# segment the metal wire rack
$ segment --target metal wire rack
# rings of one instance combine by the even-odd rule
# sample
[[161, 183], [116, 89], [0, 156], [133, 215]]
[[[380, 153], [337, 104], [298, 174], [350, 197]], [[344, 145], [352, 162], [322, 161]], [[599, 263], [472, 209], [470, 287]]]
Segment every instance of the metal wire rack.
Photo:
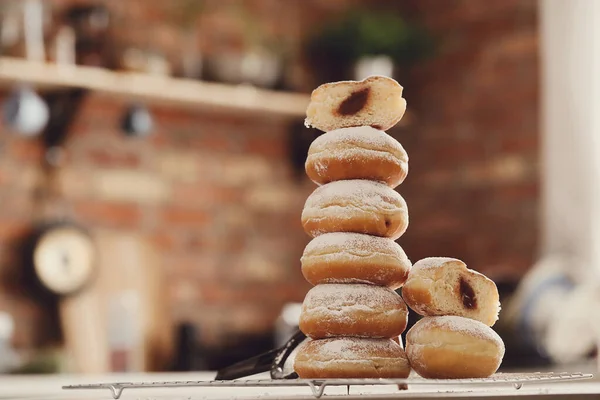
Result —
[[575, 373], [498, 373], [488, 378], [441, 380], [412, 377], [405, 379], [328, 379], [324, 380], [290, 379], [274, 380], [270, 379], [258, 380], [247, 380], [215, 381], [177, 381], [155, 382], [123, 382], [74, 385], [62, 386], [66, 390], [99, 389], [108, 389], [114, 399], [119, 399], [125, 389], [177, 388], [204, 387], [298, 387], [309, 387], [315, 398], [320, 398], [323, 394], [326, 387], [339, 386], [345, 386], [349, 388], [353, 386], [400, 385], [449, 385], [453, 386], [462, 385], [511, 385], [518, 390], [526, 383], [549, 383], [588, 379], [592, 378], [593, 374]]

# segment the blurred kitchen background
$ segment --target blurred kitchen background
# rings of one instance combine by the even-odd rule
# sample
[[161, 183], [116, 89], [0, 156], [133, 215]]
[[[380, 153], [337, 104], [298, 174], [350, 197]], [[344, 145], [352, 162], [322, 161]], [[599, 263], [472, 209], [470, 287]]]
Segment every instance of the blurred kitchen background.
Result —
[[[570, 44], [556, 38], [565, 19], [572, 2], [523, 0], [284, 0], [186, 0], [154, 1], [3, 0], [0, 4], [0, 101], [4, 110], [0, 130], [0, 308], [0, 366], [3, 372], [73, 372], [213, 370], [280, 345], [292, 334], [298, 307], [309, 287], [301, 275], [299, 258], [309, 239], [300, 226], [303, 202], [315, 187], [304, 175], [303, 164], [309, 144], [319, 133], [302, 125], [310, 90], [327, 80], [360, 79], [372, 74], [393, 75], [404, 87], [409, 110], [400, 124], [389, 131], [406, 149], [410, 157], [409, 177], [398, 189], [409, 205], [410, 227], [399, 242], [413, 261], [430, 256], [454, 256], [498, 282], [505, 308], [522, 280], [547, 251], [576, 252], [565, 239], [548, 251], [548, 221], [573, 210], [549, 211], [542, 159], [560, 169], [585, 158], [592, 141], [569, 147], [571, 125], [562, 125], [562, 142], [544, 140], [542, 93], [551, 93], [560, 106], [564, 89], [543, 87], [544, 63], [561, 59], [560, 51]], [[524, 339], [523, 318], [506, 316], [496, 327], [507, 342], [506, 366], [540, 365], [548, 361], [547, 351]], [[574, 188], [581, 220], [587, 220], [594, 197]], [[584, 65], [591, 52], [575, 51], [562, 57]], [[562, 178], [562, 184], [588, 184], [575, 173]], [[543, 155], [551, 144], [565, 152], [554, 160]], [[544, 53], [541, 37], [545, 32], [557, 50]], [[514, 308], [531, 310], [531, 296]], [[590, 345], [568, 360], [594, 353]], [[557, 25], [543, 31], [542, 17]], [[590, 239], [595, 232], [573, 228]], [[586, 11], [579, 8], [578, 18], [586, 19]], [[577, 126], [585, 134], [593, 125]], [[575, 88], [586, 91], [585, 82]]]

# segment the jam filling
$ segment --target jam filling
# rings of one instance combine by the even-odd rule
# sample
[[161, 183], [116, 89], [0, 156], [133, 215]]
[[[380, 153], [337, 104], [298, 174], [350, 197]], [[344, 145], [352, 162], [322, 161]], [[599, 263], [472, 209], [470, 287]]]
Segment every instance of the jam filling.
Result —
[[367, 87], [360, 90], [354, 92], [349, 95], [346, 99], [342, 101], [338, 108], [337, 112], [339, 115], [346, 116], [354, 115], [363, 109], [367, 103], [369, 96], [371, 88]]
[[477, 308], [477, 301], [474, 289], [471, 286], [465, 279], [461, 277], [459, 285], [459, 290], [462, 300], [464, 307], [468, 309], [473, 309]]

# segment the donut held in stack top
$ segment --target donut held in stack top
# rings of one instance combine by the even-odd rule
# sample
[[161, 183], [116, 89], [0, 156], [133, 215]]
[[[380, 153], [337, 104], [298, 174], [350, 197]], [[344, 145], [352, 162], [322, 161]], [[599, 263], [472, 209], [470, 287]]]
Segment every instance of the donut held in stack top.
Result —
[[425, 317], [419, 321], [406, 333], [406, 353], [410, 361], [411, 367], [424, 378], [441, 379], [481, 378], [489, 377], [496, 372], [501, 363], [505, 350], [502, 340], [490, 327], [478, 321], [458, 316], [440, 316], [436, 317]]
[[317, 188], [307, 199], [301, 217], [303, 226], [306, 233], [314, 237], [325, 233], [338, 232], [354, 232], [395, 239], [399, 238], [407, 229], [409, 220], [406, 202], [401, 195], [389, 187], [381, 183], [364, 180], [346, 180], [332, 182]]
[[402, 298], [392, 290], [388, 288], [364, 284], [322, 284], [312, 288], [305, 297], [302, 307], [299, 325], [300, 330], [310, 338], [316, 339], [340, 336], [347, 336], [381, 338], [393, 338], [399, 336], [405, 329], [407, 324], [408, 310]]
[[406, 109], [406, 101], [402, 97], [403, 87], [393, 79], [381, 76], [373, 76], [361, 81], [344, 81], [326, 84], [320, 86], [312, 92], [310, 102], [306, 112], [307, 116], [304, 124], [326, 132], [345, 127], [368, 126], [381, 130], [386, 130], [392, 127], [402, 119]]
[[325, 133], [313, 141], [309, 149], [305, 165], [306, 173], [312, 181], [320, 185], [335, 181], [343, 180], [360, 179], [378, 181], [394, 188], [403, 182], [408, 172], [408, 155], [399, 142], [384, 132], [368, 126], [361, 126], [338, 129]]
[[335, 338], [307, 341], [302, 344], [295, 359], [294, 369], [299, 376], [306, 379], [329, 379], [336, 378], [340, 379], [367, 378], [407, 378], [410, 372], [410, 367], [405, 352], [399, 344], [389, 339], [380, 339], [342, 337]]
[[406, 280], [411, 267], [411, 263], [400, 245], [390, 239], [355, 233], [347, 233], [340, 232], [324, 234], [315, 238], [307, 245], [301, 258], [302, 272], [307, 281], [314, 285], [326, 283], [368, 283], [393, 289], [401, 287]]
[[495, 283], [483, 275], [466, 267], [465, 263], [457, 259], [436, 257], [423, 259], [415, 263], [409, 272], [408, 279], [402, 289], [402, 294], [405, 301], [410, 308], [419, 314], [426, 316], [453, 315], [465, 317], [477, 320], [491, 327], [497, 321], [500, 308], [499, 295]]

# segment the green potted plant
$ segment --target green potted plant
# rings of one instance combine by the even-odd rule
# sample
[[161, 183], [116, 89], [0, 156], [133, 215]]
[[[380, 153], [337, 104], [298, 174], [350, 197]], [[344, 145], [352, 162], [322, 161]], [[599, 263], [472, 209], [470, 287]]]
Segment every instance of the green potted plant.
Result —
[[222, 46], [208, 61], [208, 67], [211, 78], [218, 81], [234, 84], [247, 84], [259, 87], [272, 88], [276, 86], [281, 78], [283, 71], [283, 64], [286, 51], [285, 38], [273, 36], [266, 30], [262, 22], [248, 7], [244, 2], [233, 2], [229, 7], [229, 12], [233, 20], [237, 21], [239, 31], [236, 36], [236, 46]]
[[309, 61], [315, 68], [320, 80], [325, 81], [344, 79], [362, 79], [369, 75], [382, 75], [393, 76], [395, 70], [407, 68], [429, 54], [432, 49], [432, 42], [430, 37], [422, 27], [408, 22], [399, 15], [387, 12], [364, 10], [352, 10], [339, 20], [329, 24], [324, 28], [309, 38], [306, 49]]

